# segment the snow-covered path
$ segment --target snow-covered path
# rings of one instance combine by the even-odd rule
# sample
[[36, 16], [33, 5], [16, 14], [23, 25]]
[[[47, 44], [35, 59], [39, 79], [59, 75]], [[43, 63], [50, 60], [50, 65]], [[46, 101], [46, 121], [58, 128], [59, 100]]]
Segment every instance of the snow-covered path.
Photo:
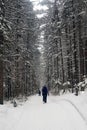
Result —
[[[87, 98], [84, 102], [83, 98], [77, 97], [73, 95], [69, 99], [70, 95], [62, 97], [50, 96], [49, 95], [48, 100], [47, 104], [43, 104], [42, 101], [42, 97], [38, 96], [32, 96], [23, 106], [19, 108], [14, 108], [17, 110], [13, 110], [14, 114], [16, 113], [17, 114], [19, 110], [20, 112], [21, 113], [17, 116], [16, 114], [17, 119], [13, 124], [12, 126], [10, 121], [10, 127], [2, 127], [0, 123], [0, 130], [87, 130], [87, 113], [83, 111], [86, 110], [87, 112]], [[86, 107], [81, 107], [81, 103], [83, 103], [83, 105], [85, 101], [85, 106]], [[0, 120], [1, 122], [1, 118]], [[4, 123], [3, 124], [4, 126]], [[1, 129], [2, 128], [4, 129]]]
[[67, 102], [64, 100], [55, 101], [55, 98], [53, 101], [52, 97], [48, 97], [48, 102], [47, 104], [43, 104], [41, 98], [41, 97], [36, 96], [34, 97], [33, 97], [31, 102], [29, 103], [32, 105], [28, 105], [28, 101], [25, 108], [25, 112], [24, 112], [22, 117], [16, 128], [16, 130], [24, 130], [26, 127], [26, 130], [87, 130], [86, 122], [83, 119], [79, 113], [73, 105], [68, 102]]

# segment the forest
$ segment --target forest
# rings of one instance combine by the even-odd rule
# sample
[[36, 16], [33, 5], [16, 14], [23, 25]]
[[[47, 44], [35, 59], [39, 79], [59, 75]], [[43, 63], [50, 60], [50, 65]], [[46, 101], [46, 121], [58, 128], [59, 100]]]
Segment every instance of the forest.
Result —
[[[86, 81], [87, 75], [87, 0], [42, 0], [39, 4], [47, 7], [47, 10], [39, 10], [35, 11], [33, 8], [33, 2], [29, 0], [0, 0], [0, 104], [3, 104], [3, 100], [10, 100], [21, 95], [26, 97], [34, 94], [38, 92], [38, 89], [42, 86], [41, 81], [47, 84], [49, 91], [54, 91], [54, 93], [59, 94], [60, 90], [71, 89], [71, 92], [73, 92], [75, 87], [83, 84], [83, 86], [87, 87], [87, 79]], [[44, 48], [43, 53], [37, 48], [42, 44]], [[43, 17], [39, 18], [36, 16], [39, 14], [44, 14]], [[42, 66], [41, 56], [44, 60], [43, 66]], [[42, 40], [41, 39], [41, 34], [43, 35]]]

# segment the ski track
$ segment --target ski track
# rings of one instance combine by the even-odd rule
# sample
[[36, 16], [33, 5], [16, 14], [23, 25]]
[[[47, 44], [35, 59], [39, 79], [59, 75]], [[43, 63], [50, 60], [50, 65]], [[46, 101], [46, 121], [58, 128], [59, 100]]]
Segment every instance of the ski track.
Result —
[[59, 99], [61, 100], [50, 99], [57, 104], [59, 104], [56, 102], [65, 101], [71, 104], [75, 109], [78, 113], [85, 123], [87, 126], [87, 121], [83, 115], [77, 107], [73, 102], [67, 99]]
[[[1, 127], [4, 129], [0, 129], [1, 130], [87, 130], [87, 121], [84, 117], [84, 116], [75, 104], [70, 100], [65, 98], [59, 99], [54, 98], [50, 96], [49, 95], [48, 100], [46, 104], [43, 104], [42, 101], [42, 97], [40, 97], [36, 96], [31, 98], [23, 106], [19, 108], [15, 108], [16, 111], [15, 112], [20, 111], [20, 115], [18, 115], [16, 120], [11, 124], [2, 123], [7, 126], [3, 127], [5, 126]], [[14, 110], [12, 111], [14, 112]]]
[[87, 126], [87, 121], [83, 115], [77, 107], [73, 102], [67, 99], [63, 99], [63, 100], [68, 102], [74, 107], [81, 117], [86, 124]]
[[[29, 115], [30, 121], [31, 119], [30, 125], [29, 123], [26, 119], [26, 122], [23, 127], [23, 130], [24, 130], [25, 126], [28, 126], [29, 128], [29, 130], [71, 130], [72, 125], [73, 127], [72, 130], [78, 130], [79, 126], [79, 123], [76, 127], [76, 123], [75, 126], [73, 125], [72, 124], [71, 121], [73, 120], [69, 120], [69, 117], [72, 117], [72, 112], [69, 116], [68, 113], [67, 108], [66, 110], [60, 105], [62, 104], [58, 103], [64, 101], [69, 103], [72, 106], [70, 107], [74, 106], [73, 107], [76, 111], [77, 112], [77, 116], [81, 115], [80, 116], [81, 120], [83, 120], [82, 124], [83, 124], [87, 126], [87, 124], [86, 120], [82, 114], [79, 110], [74, 103], [67, 99], [61, 99], [57, 100], [51, 99], [50, 98], [49, 96], [49, 100], [47, 104], [41, 104], [43, 105], [36, 103], [35, 106], [36, 107], [34, 111], [32, 111], [34, 112], [30, 114], [29, 110], [30, 111], [29, 109], [28, 111], [28, 107], [22, 115], [21, 120], [19, 122], [17, 128], [16, 126], [14, 130], [21, 130], [21, 126], [28, 115]], [[49, 112], [48, 108], [49, 110], [52, 105], [53, 107], [52, 106], [53, 112], [49, 114], [52, 114], [52, 116], [48, 117], [49, 113]], [[42, 113], [44, 111], [46, 112], [45, 114], [47, 114], [47, 112], [45, 111], [48, 111], [48, 113], [46, 121], [45, 120], [44, 115]], [[41, 124], [43, 122], [43, 124], [39, 126], [39, 123], [36, 124], [37, 119], [39, 122], [39, 119]], [[61, 117], [59, 117], [58, 116], [59, 116], [58, 113], [58, 112], [61, 113]], [[66, 127], [63, 126], [64, 122], [66, 122]], [[54, 111], [58, 111], [56, 115], [54, 113], [53, 115]], [[57, 116], [57, 119], [56, 117], [57, 121], [56, 119], [55, 121], [55, 116]], [[46, 123], [45, 124], [47, 128], [45, 128], [44, 123]], [[33, 103], [30, 104], [33, 105], [34, 105], [34, 101]], [[67, 107], [67, 103], [66, 105], [63, 107]], [[53, 119], [54, 121], [56, 123], [53, 123]], [[56, 128], [53, 126], [56, 125]], [[82, 130], [81, 127], [80, 130]], [[38, 119], [37, 117], [38, 114]], [[57, 124], [60, 123], [62, 124]], [[39, 111], [40, 113], [38, 113]], [[42, 119], [43, 121], [41, 121]], [[74, 125], [74, 123], [73, 121], [73, 123]], [[27, 128], [26, 130], [28, 130]], [[73, 111], [74, 113], [74, 110]]]

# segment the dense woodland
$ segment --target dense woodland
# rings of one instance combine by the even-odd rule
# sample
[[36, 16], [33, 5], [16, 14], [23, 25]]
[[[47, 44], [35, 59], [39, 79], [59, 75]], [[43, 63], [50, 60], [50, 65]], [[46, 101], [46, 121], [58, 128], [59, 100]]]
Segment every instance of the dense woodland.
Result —
[[[0, 90], [1, 95], [0, 93], [1, 96], [4, 95], [4, 98], [10, 99], [8, 98], [15, 98], [13, 97], [18, 96], [21, 94], [27, 96], [34, 93], [37, 91], [37, 87], [36, 78], [34, 67], [34, 58], [35, 58], [34, 54], [39, 52], [35, 49], [36, 47], [35, 43], [37, 42], [37, 38], [36, 29], [38, 29], [37, 20], [37, 19], [33, 10], [33, 6], [31, 2], [28, 0], [29, 1], [23, 0], [14, 0], [16, 1], [10, 0], [0, 0], [1, 9], [0, 24], [0, 48], [0, 85], [1, 83], [0, 88], [1, 89], [2, 83], [3, 81], [3, 89], [4, 90]], [[3, 73], [2, 71], [3, 69]], [[3, 95], [2, 93], [3, 91]]]
[[[38, 72], [40, 53], [38, 49], [38, 38], [41, 32], [44, 31], [44, 57], [46, 64], [45, 68], [45, 72], [46, 82], [48, 86], [49, 90], [54, 88], [60, 89], [64, 87], [63, 84], [67, 82], [70, 83], [73, 92], [74, 85], [80, 82], [84, 81], [87, 75], [87, 0], [45, 0], [41, 1], [40, 5], [46, 5], [48, 8], [45, 13], [47, 14], [40, 19], [38, 19], [36, 14], [40, 11], [35, 12], [33, 9], [33, 3], [28, 0], [0, 0], [0, 103], [3, 104], [3, 97], [5, 101], [7, 99], [12, 99], [20, 95], [24, 96], [28, 96], [34, 94], [38, 91], [39, 85]], [[40, 25], [44, 25], [42, 29], [40, 29]]]
[[52, 7], [51, 5], [48, 12], [48, 17], [46, 18], [48, 21], [46, 25], [45, 32], [45, 48], [47, 48], [45, 53], [47, 57], [46, 64], [46, 70], [47, 82], [50, 89], [57, 87], [59, 90], [61, 85], [63, 86], [65, 83], [70, 84], [71, 84], [72, 89], [72, 93], [73, 91], [74, 85], [79, 83], [80, 82], [84, 81], [87, 75], [87, 14], [87, 1], [85, 0], [55, 0]]

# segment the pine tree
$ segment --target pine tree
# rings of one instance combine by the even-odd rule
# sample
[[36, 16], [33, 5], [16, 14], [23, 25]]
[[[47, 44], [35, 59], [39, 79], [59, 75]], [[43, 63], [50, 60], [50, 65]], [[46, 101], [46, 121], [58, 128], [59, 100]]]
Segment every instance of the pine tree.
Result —
[[5, 27], [4, 23], [5, 25], [4, 20], [4, 14], [5, 16], [4, 7], [4, 0], [0, 0], [0, 8], [1, 8], [0, 12], [1, 10], [0, 15], [0, 104], [3, 104], [3, 52], [4, 38], [4, 25]]

